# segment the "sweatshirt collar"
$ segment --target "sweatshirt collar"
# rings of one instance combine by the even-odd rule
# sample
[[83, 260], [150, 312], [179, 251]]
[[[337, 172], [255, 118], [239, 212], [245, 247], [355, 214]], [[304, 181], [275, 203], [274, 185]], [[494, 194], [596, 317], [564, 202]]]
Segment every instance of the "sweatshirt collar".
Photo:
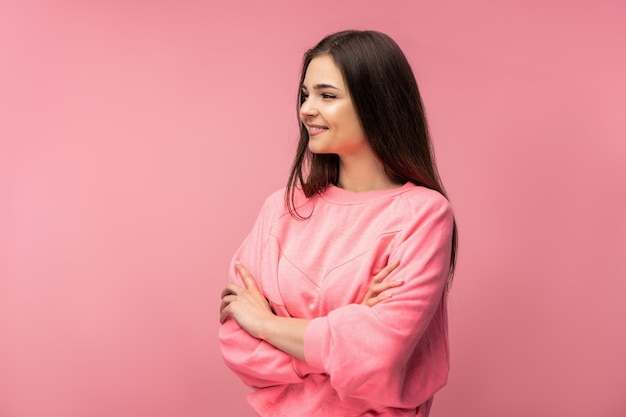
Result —
[[416, 187], [413, 183], [408, 182], [401, 186], [391, 189], [381, 190], [377, 190], [362, 192], [357, 192], [349, 191], [333, 185], [329, 185], [324, 193], [320, 196], [331, 203], [344, 204], [355, 204], [367, 202], [383, 198], [393, 197], [402, 193], [409, 189]]

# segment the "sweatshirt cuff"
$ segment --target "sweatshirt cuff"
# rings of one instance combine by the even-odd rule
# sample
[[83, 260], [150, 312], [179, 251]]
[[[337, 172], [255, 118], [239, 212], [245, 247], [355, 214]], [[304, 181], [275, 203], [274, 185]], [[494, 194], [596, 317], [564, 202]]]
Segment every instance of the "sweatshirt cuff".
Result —
[[326, 372], [324, 361], [325, 356], [323, 352], [327, 351], [329, 341], [327, 339], [328, 321], [328, 317], [319, 317], [310, 321], [305, 330], [304, 337], [304, 352], [305, 360], [310, 366]]

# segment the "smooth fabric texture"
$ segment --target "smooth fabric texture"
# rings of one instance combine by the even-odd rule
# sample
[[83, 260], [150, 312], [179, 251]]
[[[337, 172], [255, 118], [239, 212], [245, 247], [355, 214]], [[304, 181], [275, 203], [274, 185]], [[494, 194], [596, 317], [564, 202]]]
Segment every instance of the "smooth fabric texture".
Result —
[[[310, 319], [304, 338], [305, 362], [247, 334], [232, 318], [220, 326], [219, 338], [225, 363], [248, 385], [254, 389], [247, 399], [254, 410], [262, 417], [427, 416], [434, 393], [446, 384], [449, 367], [445, 286], [449, 271], [453, 217], [451, 206], [439, 192], [409, 183], [395, 189], [355, 193], [331, 185], [323, 194], [308, 198], [298, 191], [295, 198], [299, 213], [307, 219], [296, 219], [285, 209], [283, 189], [275, 192], [266, 200], [253, 228], [233, 258], [247, 266], [277, 315]], [[402, 286], [389, 290], [393, 296], [372, 307], [360, 305], [375, 274], [387, 264], [397, 260], [401, 263], [386, 279], [404, 281]], [[232, 263], [229, 281], [243, 285]]]

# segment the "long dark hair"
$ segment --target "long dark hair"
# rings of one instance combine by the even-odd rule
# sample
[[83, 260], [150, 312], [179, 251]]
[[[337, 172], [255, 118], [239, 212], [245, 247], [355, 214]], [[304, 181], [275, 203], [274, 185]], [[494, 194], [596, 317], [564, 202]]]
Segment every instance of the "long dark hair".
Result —
[[[400, 183], [411, 182], [437, 191], [447, 198], [437, 170], [422, 101], [413, 71], [403, 52], [394, 40], [382, 32], [348, 30], [328, 35], [314, 47], [305, 53], [301, 71], [299, 92], [309, 65], [314, 58], [323, 55], [330, 56], [342, 74], [360, 120], [366, 139], [374, 153], [381, 162], [389, 179]], [[302, 218], [297, 212], [294, 200], [295, 189], [300, 186], [306, 197], [324, 192], [329, 184], [336, 185], [339, 177], [339, 157], [335, 154], [313, 154], [308, 147], [308, 131], [300, 121], [300, 138], [288, 181], [285, 202], [292, 216]], [[456, 222], [453, 227], [452, 246], [448, 287], [450, 286], [456, 262], [457, 242]], [[303, 99], [301, 91], [298, 98], [298, 115]]]

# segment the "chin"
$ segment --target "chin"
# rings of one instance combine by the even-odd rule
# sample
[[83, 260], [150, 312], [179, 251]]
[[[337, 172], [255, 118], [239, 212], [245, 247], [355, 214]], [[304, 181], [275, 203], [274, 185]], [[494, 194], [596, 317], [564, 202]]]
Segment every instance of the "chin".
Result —
[[322, 146], [311, 145], [310, 142], [308, 146], [309, 151], [315, 154], [327, 154], [332, 153], [326, 147]]

